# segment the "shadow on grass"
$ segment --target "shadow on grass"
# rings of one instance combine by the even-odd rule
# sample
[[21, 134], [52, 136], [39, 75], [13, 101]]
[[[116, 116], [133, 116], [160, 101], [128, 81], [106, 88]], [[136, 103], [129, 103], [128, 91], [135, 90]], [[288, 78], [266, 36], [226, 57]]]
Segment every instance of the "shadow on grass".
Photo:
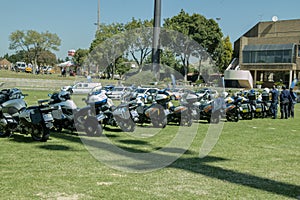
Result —
[[17, 133], [14, 133], [12, 134], [7, 138], [16, 142], [23, 143], [27, 143], [40, 142], [38, 141], [34, 141], [31, 136]]
[[[225, 181], [236, 184], [260, 190], [287, 197], [293, 198], [297, 198], [300, 194], [300, 186], [282, 182], [245, 173], [239, 172], [233, 170], [227, 169], [220, 167], [210, 165], [208, 163], [225, 161], [229, 160], [225, 158], [208, 156], [204, 158], [195, 157], [187, 158], [180, 158], [167, 167], [172, 168], [176, 168], [181, 169], [206, 176], [212, 178]], [[103, 142], [99, 141], [91, 141], [89, 144], [90, 146], [105, 150], [114, 153], [118, 153], [113, 150], [109, 145]], [[71, 135], [63, 134], [54, 134], [53, 137], [57, 137], [63, 139], [73, 142], [77, 142], [82, 143], [80, 138]], [[117, 146], [127, 151], [137, 153], [149, 153], [149, 152], [136, 148], [130, 147]], [[151, 166], [156, 166], [153, 160], [146, 160], [146, 158], [141, 158], [144, 163], [144, 169], [151, 170]], [[163, 150], [172, 153], [177, 153], [183, 151], [182, 149], [172, 148], [167, 148]], [[123, 142], [127, 142], [135, 144], [145, 144], [144, 142], [123, 140]], [[127, 166], [128, 168], [133, 169], [141, 169], [141, 166]], [[170, 155], [165, 155], [160, 159], [169, 159], [173, 156], [169, 154]], [[192, 152], [188, 151], [186, 153], [190, 156], [196, 152]], [[160, 149], [158, 146], [156, 149]], [[132, 157], [132, 158], [136, 159], [136, 157]]]
[[69, 147], [65, 145], [40, 145], [39, 148], [49, 150], [63, 151], [70, 150], [70, 147]]
[[300, 195], [300, 186], [282, 182], [245, 173], [239, 172], [233, 170], [227, 169], [222, 169], [224, 168], [208, 165], [207, 163], [211, 162], [222, 161], [226, 160], [226, 159], [215, 157], [211, 157], [210, 156], [203, 158], [191, 158], [183, 159], [182, 157], [168, 167], [171, 167], [183, 169], [204, 175], [213, 178], [225, 181], [232, 183], [249, 187], [261, 190], [288, 197], [295, 198]]
[[140, 140], [133, 140], [129, 139], [125, 139], [123, 140], [117, 140], [120, 142], [126, 144], [141, 145], [147, 145], [148, 143], [148, 142]]

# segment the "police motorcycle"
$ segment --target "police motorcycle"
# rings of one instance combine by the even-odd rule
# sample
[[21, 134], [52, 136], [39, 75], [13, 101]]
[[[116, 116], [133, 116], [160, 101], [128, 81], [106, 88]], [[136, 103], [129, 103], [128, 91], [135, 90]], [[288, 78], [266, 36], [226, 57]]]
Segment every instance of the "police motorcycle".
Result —
[[240, 112], [242, 112], [242, 108], [240, 106], [240, 98], [239, 98], [236, 96], [230, 96], [229, 94], [225, 94], [224, 97], [225, 97], [224, 102], [225, 100], [225, 114], [227, 121], [236, 122], [238, 122], [240, 118]]
[[200, 98], [198, 105], [199, 105], [198, 109], [199, 115], [199, 119], [202, 120], [207, 120], [208, 123], [219, 123], [223, 115], [224, 111], [224, 98], [219, 97], [217, 98], [211, 97], [213, 96], [207, 93], [208, 94], [206, 94]]
[[106, 91], [102, 90], [98, 91], [96, 91], [89, 94], [86, 100], [85, 100], [87, 104], [94, 107], [97, 120], [105, 127], [107, 125], [119, 127], [125, 132], [133, 132], [135, 129], [135, 125], [129, 106], [131, 105], [128, 103], [121, 103], [120, 105], [116, 106], [114, 104], [112, 100], [106, 95]]
[[237, 97], [239, 102], [240, 102], [241, 111], [240, 113], [241, 119], [246, 120], [252, 120], [254, 118], [255, 114], [255, 109], [256, 109], [254, 105], [249, 103], [251, 102], [249, 100], [247, 97], [247, 93], [249, 92], [239, 92], [238, 94], [237, 92]]
[[262, 99], [257, 97], [259, 96], [258, 93], [253, 89], [251, 90], [247, 93], [247, 95], [248, 99], [251, 106], [253, 110], [252, 109], [253, 115], [253, 117], [256, 118], [264, 118], [265, 116], [265, 109], [264, 105], [261, 100]]
[[160, 90], [156, 96], [156, 98], [155, 99], [158, 104], [162, 106], [166, 115], [168, 124], [170, 122], [177, 123], [182, 126], [191, 126], [193, 122], [193, 119], [190, 111], [188, 107], [187, 106], [182, 104], [178, 106], [174, 106], [174, 105], [171, 100], [173, 99], [173, 94], [167, 90]]
[[263, 103], [264, 107], [264, 117], [273, 117], [272, 108], [272, 104], [270, 98], [270, 90], [267, 88], [265, 88], [262, 92], [261, 97], [262, 95], [261, 102]]
[[142, 125], [145, 123], [152, 123], [153, 127], [158, 128], [165, 128], [168, 122], [167, 119], [167, 115], [169, 114], [169, 110], [164, 108], [161, 104], [157, 103], [161, 101], [166, 97], [164, 97], [160, 95], [156, 95], [154, 100], [151, 96], [147, 96], [147, 102], [153, 102], [149, 105], [145, 105], [144, 100], [142, 97], [131, 98], [131, 102], [135, 102], [135, 111], [132, 111], [134, 117], [133, 118], [135, 123], [138, 123]]
[[53, 119], [51, 111], [56, 108], [51, 107], [47, 104], [48, 100], [39, 100], [38, 105], [27, 107], [24, 97], [28, 95], [22, 93], [22, 91], [16, 88], [6, 89], [1, 90], [0, 95], [0, 136], [4, 137], [9, 136], [14, 132], [18, 132], [26, 135], [30, 134], [33, 140], [37, 141], [46, 142], [49, 138], [50, 134], [50, 130], [53, 126]]
[[[74, 113], [78, 111], [79, 109], [76, 105], [74, 101], [71, 99], [70, 92], [64, 91], [59, 91], [61, 92], [56, 92], [52, 94], [47, 94], [50, 98], [49, 105], [56, 106], [58, 109], [53, 110], [52, 113], [54, 119], [54, 123], [53, 123], [56, 130], [57, 131], [61, 133], [62, 129], [67, 129], [71, 131], [76, 131], [76, 127], [74, 121]], [[78, 123], [77, 127], [81, 126], [80, 127], [79, 129], [84, 130], [84, 123]]]

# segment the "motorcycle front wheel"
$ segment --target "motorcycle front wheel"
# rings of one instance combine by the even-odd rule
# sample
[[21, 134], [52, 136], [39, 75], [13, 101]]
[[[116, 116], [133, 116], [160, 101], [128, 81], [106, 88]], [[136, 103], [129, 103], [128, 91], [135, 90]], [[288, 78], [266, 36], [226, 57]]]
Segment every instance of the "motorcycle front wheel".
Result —
[[35, 125], [32, 127], [33, 129], [31, 133], [31, 136], [34, 141], [38, 141], [45, 142], [49, 139], [50, 134], [50, 130], [48, 128], [41, 124], [37, 124], [39, 125]]
[[133, 132], [135, 130], [135, 126], [136, 126], [134, 122], [130, 119], [128, 120], [117, 120], [117, 123], [121, 129], [125, 132]]
[[86, 134], [89, 136], [101, 136], [103, 131], [103, 129], [101, 125], [95, 117], [88, 117], [85, 122], [84, 126]]
[[167, 119], [165, 116], [165, 118], [158, 120], [160, 119], [152, 119], [152, 121], [153, 127], [158, 128], [165, 128], [167, 124]]
[[8, 130], [6, 130], [1, 127], [0, 128], [0, 137], [8, 137], [10, 135], [10, 131]]

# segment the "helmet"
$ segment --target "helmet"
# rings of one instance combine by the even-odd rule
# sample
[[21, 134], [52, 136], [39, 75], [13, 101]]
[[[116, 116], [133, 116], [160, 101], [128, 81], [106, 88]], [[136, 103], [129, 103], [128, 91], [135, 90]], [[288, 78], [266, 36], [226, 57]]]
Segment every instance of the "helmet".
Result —
[[65, 101], [71, 99], [70, 94], [70, 92], [66, 91], [62, 91], [60, 92], [59, 93], [58, 97], [61, 101]]

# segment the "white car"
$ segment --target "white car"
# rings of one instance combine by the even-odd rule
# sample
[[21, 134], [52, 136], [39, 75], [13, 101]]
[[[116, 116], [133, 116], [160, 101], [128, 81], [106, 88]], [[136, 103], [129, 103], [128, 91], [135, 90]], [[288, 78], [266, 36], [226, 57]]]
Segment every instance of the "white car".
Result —
[[107, 92], [108, 97], [112, 99], [121, 99], [121, 98], [126, 91], [130, 90], [131, 89], [127, 87], [117, 86], [115, 87], [110, 91]]
[[16, 62], [16, 66], [17, 70], [22, 71], [24, 72], [26, 67], [27, 67], [27, 64], [24, 62]]
[[65, 86], [60, 89], [63, 91], [68, 91], [72, 94], [88, 94], [92, 89], [96, 87], [101, 88], [101, 83], [85, 82], [79, 82], [77, 83], [72, 86]]
[[155, 97], [159, 90], [158, 88], [138, 88], [134, 91], [133, 96], [133, 97], [137, 98], [141, 98], [146, 103], [148, 103], [148, 96], [151, 96], [153, 98]]

